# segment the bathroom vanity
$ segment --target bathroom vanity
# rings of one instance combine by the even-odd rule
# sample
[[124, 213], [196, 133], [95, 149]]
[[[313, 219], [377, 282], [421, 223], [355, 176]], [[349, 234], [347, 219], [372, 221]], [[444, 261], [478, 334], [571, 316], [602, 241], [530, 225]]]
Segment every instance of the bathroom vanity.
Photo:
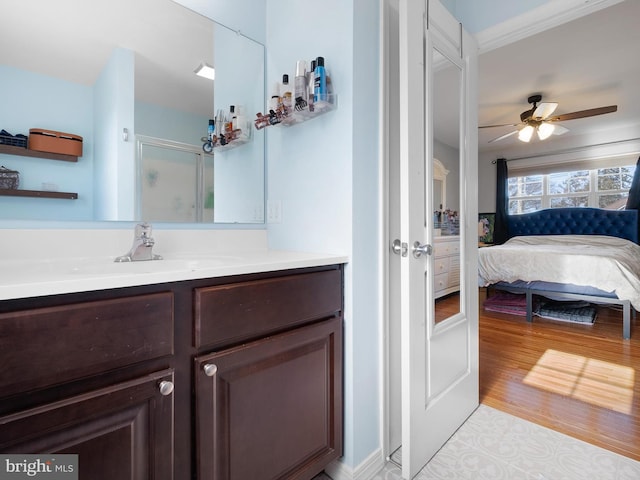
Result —
[[[0, 362], [3, 366], [0, 399], [0, 453], [78, 453], [80, 479], [235, 479], [310, 479], [342, 454], [343, 288], [343, 262], [309, 257], [285, 262], [282, 256], [271, 266], [267, 257], [258, 268], [239, 259], [201, 268], [179, 269], [174, 261], [172, 272], [162, 272], [162, 261], [133, 265], [105, 265], [106, 274], [87, 268], [86, 278], [76, 277], [70, 282], [50, 282], [51, 294], [46, 294], [46, 284], [35, 281], [31, 289], [37, 296], [18, 295], [0, 300]], [[148, 269], [140, 274], [112, 275], [115, 267]], [[95, 286], [99, 275], [105, 288], [85, 288], [74, 292], [75, 281]]]

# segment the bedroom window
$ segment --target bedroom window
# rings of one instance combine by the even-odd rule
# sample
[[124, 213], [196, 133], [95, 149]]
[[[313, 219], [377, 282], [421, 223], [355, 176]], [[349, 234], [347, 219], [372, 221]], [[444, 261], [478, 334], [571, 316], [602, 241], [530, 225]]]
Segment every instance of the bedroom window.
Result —
[[544, 175], [527, 175], [529, 176], [513, 177], [508, 179], [509, 214], [520, 213], [525, 213], [538, 210], [542, 208], [543, 185]]
[[555, 172], [546, 174], [515, 176], [508, 179], [509, 206], [509, 214], [515, 214], [526, 213], [546, 208], [577, 207], [593, 207], [607, 209], [619, 209], [624, 208], [635, 170], [635, 165], [611, 167], [588, 170], [577, 170], [565, 172]]
[[603, 168], [597, 170], [598, 207], [602, 208], [609, 209], [623, 208], [632, 182], [635, 170], [635, 166], [628, 166], [624, 167]]

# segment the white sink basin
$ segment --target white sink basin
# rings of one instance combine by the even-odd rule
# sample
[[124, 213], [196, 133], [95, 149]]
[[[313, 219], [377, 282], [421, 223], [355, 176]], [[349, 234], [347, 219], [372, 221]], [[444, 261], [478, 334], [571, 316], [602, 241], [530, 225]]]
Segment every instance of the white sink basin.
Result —
[[130, 275], [180, 271], [195, 271], [216, 268], [231, 264], [236, 261], [240, 260], [240, 257], [221, 255], [199, 254], [175, 254], [159, 260], [140, 261], [128, 262], [114, 262], [111, 260], [91, 261], [88, 263], [82, 263], [72, 266], [70, 270], [71, 274], [98, 275]]

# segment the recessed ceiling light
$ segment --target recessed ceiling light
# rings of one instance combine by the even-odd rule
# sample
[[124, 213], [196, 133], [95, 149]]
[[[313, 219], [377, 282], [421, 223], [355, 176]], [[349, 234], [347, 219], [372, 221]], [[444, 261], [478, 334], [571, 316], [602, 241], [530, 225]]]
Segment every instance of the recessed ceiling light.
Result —
[[198, 68], [196, 68], [194, 72], [199, 76], [212, 80], [216, 79], [215, 78], [215, 68], [208, 64], [204, 62], [200, 64]]

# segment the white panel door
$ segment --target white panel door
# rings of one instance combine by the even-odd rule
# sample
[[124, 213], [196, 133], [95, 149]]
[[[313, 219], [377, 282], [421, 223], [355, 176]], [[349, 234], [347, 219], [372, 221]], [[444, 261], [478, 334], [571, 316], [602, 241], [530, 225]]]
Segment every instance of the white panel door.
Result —
[[[399, 192], [390, 191], [390, 196], [399, 195], [400, 241], [408, 246], [406, 256], [400, 248], [399, 289], [395, 293], [400, 317], [400, 333], [402, 460], [402, 478], [412, 479], [478, 406], [478, 308], [477, 263], [477, 131], [475, 86], [477, 53], [475, 43], [437, 0], [422, 1], [400, 0], [399, 18], [400, 28], [400, 121]], [[454, 90], [454, 107], [457, 111], [457, 146], [456, 175], [446, 181], [457, 181], [459, 210], [455, 212], [460, 243], [459, 269], [461, 289], [455, 298], [458, 304], [450, 316], [436, 320], [437, 306], [434, 297], [434, 258], [430, 251], [435, 231], [433, 189], [434, 134], [441, 143], [445, 141], [438, 122], [444, 123], [444, 116], [437, 117], [433, 112], [445, 92], [435, 90], [444, 83]], [[450, 74], [454, 75], [446, 82], [440, 81]]]

